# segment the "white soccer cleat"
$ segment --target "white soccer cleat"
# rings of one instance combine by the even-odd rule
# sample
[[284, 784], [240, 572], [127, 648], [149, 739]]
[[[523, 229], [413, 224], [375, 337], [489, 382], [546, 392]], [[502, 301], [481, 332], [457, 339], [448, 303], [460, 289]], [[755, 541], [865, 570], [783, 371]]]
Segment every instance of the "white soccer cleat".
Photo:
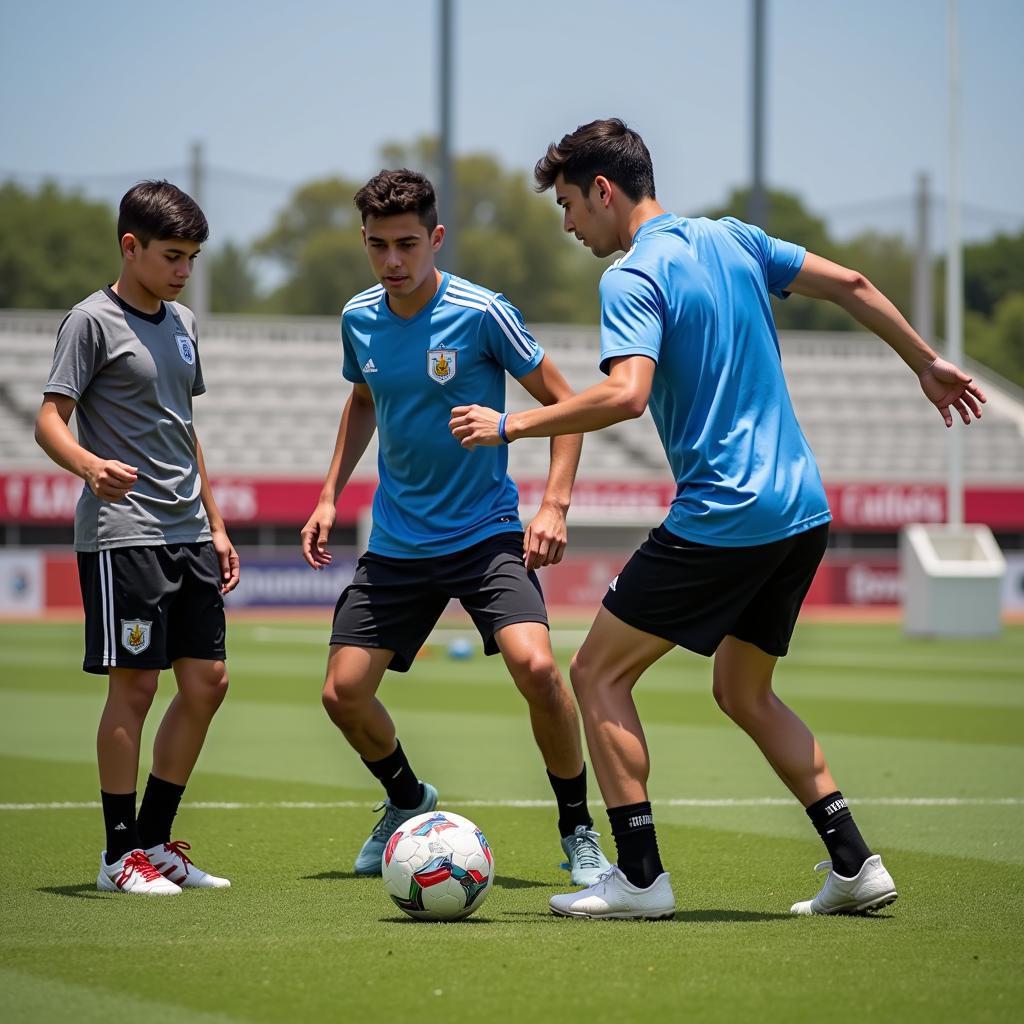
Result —
[[654, 920], [672, 918], [676, 910], [669, 874], [663, 871], [647, 889], [634, 886], [616, 866], [612, 865], [587, 888], [573, 893], [556, 895], [550, 899], [550, 907], [553, 913], [560, 916], [596, 919], [649, 919]]
[[146, 850], [146, 854], [153, 865], [164, 877], [182, 888], [226, 888], [231, 886], [230, 880], [210, 874], [197, 867], [184, 851], [192, 849], [188, 843], [181, 841], [173, 841], [163, 844], [159, 844]]
[[105, 854], [101, 854], [100, 868], [97, 880], [97, 888], [102, 891], [119, 892], [148, 895], [176, 895], [181, 893], [181, 888], [158, 871], [142, 849], [136, 849], [128, 852], [113, 864], [107, 864]]
[[867, 859], [853, 878], [848, 878], [838, 875], [831, 867], [831, 862], [825, 861], [815, 866], [816, 871], [827, 869], [828, 873], [823, 886], [816, 896], [809, 900], [796, 903], [791, 907], [791, 913], [797, 915], [859, 914], [883, 908], [896, 900], [897, 893], [893, 879], [882, 864], [880, 855], [875, 854]]

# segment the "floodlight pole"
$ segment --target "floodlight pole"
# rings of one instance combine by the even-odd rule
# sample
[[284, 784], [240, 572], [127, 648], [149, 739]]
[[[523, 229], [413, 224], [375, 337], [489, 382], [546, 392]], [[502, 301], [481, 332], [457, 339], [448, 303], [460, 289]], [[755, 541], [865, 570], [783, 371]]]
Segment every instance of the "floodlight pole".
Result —
[[456, 207], [455, 173], [452, 155], [454, 51], [453, 40], [454, 0], [439, 0], [439, 149], [440, 193], [439, 200], [441, 219], [446, 229], [442, 258], [443, 265], [452, 273], [458, 273], [458, 229]]
[[[948, 115], [949, 133], [949, 180], [947, 204], [948, 226], [946, 277], [946, 357], [958, 367], [963, 363], [963, 285], [960, 213], [959, 117], [960, 81], [958, 34], [958, 0], [948, 0], [947, 12], [949, 77]], [[964, 521], [963, 467], [963, 431], [955, 425], [949, 433], [947, 487], [947, 524], [952, 530], [961, 527]]]
[[751, 186], [749, 200], [748, 219], [754, 224], [767, 230], [767, 200], [764, 182], [764, 149], [766, 97], [766, 63], [765, 14], [766, 0], [752, 0], [752, 70], [751, 75], [752, 151]]
[[931, 345], [935, 339], [932, 266], [930, 246], [930, 216], [931, 200], [929, 175], [923, 172], [918, 175], [915, 202], [915, 253], [913, 299], [913, 324], [918, 333]]
[[[196, 315], [202, 328], [203, 322], [209, 312], [209, 280], [210, 254], [207, 242], [203, 244], [207, 251], [195, 260], [189, 281], [187, 298], [189, 306]], [[202, 208], [203, 202], [204, 167], [203, 162], [203, 147], [201, 142], [196, 141], [192, 145], [190, 167], [190, 195]]]

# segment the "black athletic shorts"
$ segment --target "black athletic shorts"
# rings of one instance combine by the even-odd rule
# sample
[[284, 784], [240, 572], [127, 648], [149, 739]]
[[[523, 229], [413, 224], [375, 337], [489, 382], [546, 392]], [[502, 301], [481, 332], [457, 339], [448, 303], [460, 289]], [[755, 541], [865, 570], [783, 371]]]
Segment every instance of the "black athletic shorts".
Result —
[[138, 669], [166, 669], [181, 656], [215, 661], [225, 659], [225, 618], [218, 556], [211, 542], [160, 546], [116, 548], [98, 552], [79, 552], [77, 557], [85, 616], [86, 650], [83, 667], [88, 672], [107, 674], [111, 667]]
[[427, 639], [450, 599], [458, 599], [469, 613], [484, 642], [485, 654], [492, 655], [499, 651], [493, 635], [503, 627], [524, 621], [549, 624], [540, 584], [535, 572], [526, 570], [523, 559], [523, 532], [504, 532], [460, 551], [432, 558], [402, 559], [367, 552], [358, 560], [352, 583], [340, 595], [335, 611], [331, 644], [391, 650], [395, 653], [388, 667], [397, 672], [408, 671], [417, 653]]
[[611, 613], [629, 625], [708, 657], [729, 634], [777, 657], [786, 655], [799, 611], [827, 547], [828, 525], [824, 524], [769, 544], [745, 547], [708, 546], [683, 539], [661, 525], [651, 532], [608, 589], [603, 604]]

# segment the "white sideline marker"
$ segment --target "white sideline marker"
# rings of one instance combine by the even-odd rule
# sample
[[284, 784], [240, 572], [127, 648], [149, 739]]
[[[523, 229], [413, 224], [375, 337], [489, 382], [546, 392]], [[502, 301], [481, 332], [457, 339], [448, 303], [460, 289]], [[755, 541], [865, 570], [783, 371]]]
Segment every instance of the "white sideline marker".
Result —
[[[878, 798], [849, 798], [852, 806], [931, 807], [1024, 807], [1024, 798], [1016, 797], [993, 798], [949, 797], [882, 797]], [[237, 810], [270, 809], [289, 810], [367, 809], [375, 807], [379, 801], [343, 801], [325, 802], [303, 801], [253, 802], [200, 802], [184, 802], [182, 809]], [[721, 799], [673, 798], [652, 801], [655, 807], [735, 808], [758, 807], [786, 807], [797, 806], [792, 798], [725, 798]], [[93, 810], [101, 807], [100, 802], [38, 802], [34, 803], [0, 803], [0, 811], [81, 810]], [[470, 800], [453, 802], [459, 808], [554, 808], [556, 804], [554, 800]], [[448, 803], [442, 801], [442, 809]]]

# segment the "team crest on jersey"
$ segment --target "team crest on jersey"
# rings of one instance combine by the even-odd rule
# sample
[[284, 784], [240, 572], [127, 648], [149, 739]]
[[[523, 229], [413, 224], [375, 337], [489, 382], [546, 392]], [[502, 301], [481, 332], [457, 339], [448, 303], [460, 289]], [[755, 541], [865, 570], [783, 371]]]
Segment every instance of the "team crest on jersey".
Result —
[[152, 621], [136, 620], [121, 620], [121, 641], [124, 648], [130, 653], [136, 655], [143, 653], [150, 646]]
[[455, 377], [457, 365], [457, 352], [442, 348], [429, 350], [427, 354], [427, 363], [428, 374], [436, 383], [445, 384]]
[[187, 334], [177, 333], [175, 336], [176, 343], [183, 361], [188, 364], [193, 365], [195, 361], [195, 350], [191, 339]]

